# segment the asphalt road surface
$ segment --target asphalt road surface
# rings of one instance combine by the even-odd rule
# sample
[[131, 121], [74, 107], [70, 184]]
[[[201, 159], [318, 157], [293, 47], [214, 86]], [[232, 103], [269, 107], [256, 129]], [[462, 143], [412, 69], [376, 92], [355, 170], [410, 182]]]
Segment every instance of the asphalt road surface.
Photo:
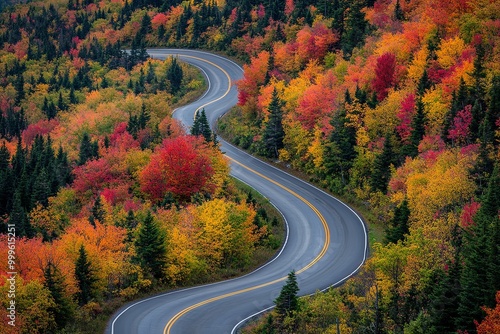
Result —
[[[175, 291], [136, 301], [126, 305], [116, 312], [109, 322], [106, 333], [117, 334], [167, 334], [217, 334], [234, 333], [237, 327], [249, 317], [272, 307], [290, 271], [295, 269], [301, 296], [340, 284], [355, 273], [365, 261], [367, 253], [367, 231], [361, 219], [352, 209], [328, 194], [243, 152], [221, 140], [221, 149], [231, 161], [231, 175], [250, 185], [270, 200], [282, 213], [287, 223], [287, 238], [284, 246], [274, 259], [264, 266], [245, 276], [223, 282]], [[200, 51], [171, 49], [150, 49], [150, 57], [162, 59], [172, 56], [196, 66], [204, 73], [209, 86], [205, 94], [195, 102], [175, 110], [174, 115], [188, 127], [192, 125], [194, 113], [200, 108], [204, 108], [210, 123], [214, 124], [219, 117], [237, 103], [237, 90], [234, 82], [242, 77], [242, 68], [235, 63], [220, 56]]]

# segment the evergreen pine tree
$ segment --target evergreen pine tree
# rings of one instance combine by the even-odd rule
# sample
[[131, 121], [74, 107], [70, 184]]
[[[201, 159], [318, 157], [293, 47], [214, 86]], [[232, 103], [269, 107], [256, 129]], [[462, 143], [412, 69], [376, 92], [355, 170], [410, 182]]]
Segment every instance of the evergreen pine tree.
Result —
[[78, 289], [79, 290], [76, 294], [77, 300], [79, 305], [82, 306], [86, 304], [94, 298], [96, 297], [96, 290], [95, 285], [97, 281], [94, 270], [86, 252], [84, 245], [82, 244], [79, 250], [79, 255], [76, 261], [75, 266], [75, 276]]
[[356, 132], [355, 128], [347, 124], [346, 113], [345, 108], [340, 108], [337, 114], [335, 114], [330, 123], [333, 127], [333, 130], [329, 138], [329, 141], [325, 144], [324, 165], [326, 168], [327, 179], [332, 176], [339, 177], [343, 187], [349, 183], [349, 172], [357, 155], [355, 148], [356, 144]]
[[426, 117], [425, 115], [424, 106], [422, 100], [418, 98], [417, 103], [417, 108], [416, 113], [413, 118], [411, 124], [410, 144], [403, 148], [404, 154], [411, 157], [416, 157], [418, 154], [418, 147], [425, 134]]
[[299, 306], [298, 301], [298, 294], [299, 289], [296, 277], [295, 271], [291, 271], [288, 275], [288, 278], [279, 295], [275, 301], [276, 307], [275, 309], [278, 315], [278, 318], [282, 321], [284, 317], [294, 311], [297, 311]]
[[136, 228], [138, 223], [133, 211], [129, 209], [126, 219], [125, 223], [125, 227], [127, 230], [126, 240], [127, 242], [131, 242], [133, 240], [134, 232]]
[[163, 277], [163, 269], [165, 265], [166, 248], [165, 245], [165, 236], [154, 220], [153, 217], [149, 211], [143, 223], [139, 229], [136, 239], [134, 243], [136, 248], [136, 256], [138, 261], [143, 269], [150, 272], [157, 280]]
[[68, 161], [67, 153], [63, 151], [62, 146], [59, 147], [56, 157], [56, 165], [55, 176], [57, 180], [58, 187], [62, 187], [70, 184], [72, 179], [71, 174], [71, 168]]
[[12, 204], [12, 198], [14, 191], [13, 187], [11, 169], [9, 165], [10, 161], [10, 154], [4, 142], [0, 148], [0, 216], [2, 216], [10, 211], [9, 209]]
[[484, 80], [486, 77], [486, 71], [484, 66], [485, 62], [485, 49], [483, 43], [478, 43], [476, 46], [476, 56], [474, 60], [474, 68], [472, 74], [473, 80], [474, 78], [474, 83], [471, 88], [471, 92], [474, 99], [483, 99], [485, 90], [484, 89], [484, 84], [485, 86]]
[[405, 235], [409, 234], [409, 220], [410, 212], [407, 199], [405, 198], [399, 206], [394, 209], [394, 216], [391, 223], [389, 227], [386, 231], [385, 239], [387, 243], [396, 243], [400, 240], [404, 240]]
[[456, 327], [454, 321], [457, 317], [458, 291], [460, 291], [459, 272], [459, 264], [455, 263], [450, 263], [448, 272], [440, 271], [436, 273], [433, 280], [434, 284], [431, 292], [429, 296], [429, 311], [430, 334], [451, 333], [456, 333]]
[[106, 213], [103, 207], [101, 199], [101, 195], [97, 196], [97, 197], [91, 210], [91, 215], [93, 218], [101, 223], [104, 223], [104, 221]]
[[90, 136], [85, 132], [82, 137], [79, 154], [78, 165], [82, 165], [86, 163], [87, 161], [98, 157], [98, 145], [97, 141], [93, 142], [90, 140]]
[[500, 288], [500, 279], [494, 275], [500, 275], [499, 245], [500, 231], [499, 213], [500, 205], [500, 182], [499, 169], [497, 163], [490, 178], [487, 190], [481, 202], [481, 206], [474, 218], [474, 223], [465, 234], [464, 241], [463, 261], [464, 265], [461, 277], [461, 283], [462, 289], [459, 296], [458, 316], [456, 322], [458, 329], [471, 331], [475, 330], [474, 320], [480, 321], [484, 315], [481, 306], [493, 307], [495, 299], [495, 292]]
[[168, 69], [167, 70], [166, 77], [167, 79], [170, 83], [170, 93], [175, 94], [180, 90], [183, 78], [183, 72], [181, 66], [177, 63], [177, 59], [173, 57], [171, 59], [171, 63]]
[[420, 79], [417, 88], [417, 93], [419, 97], [422, 97], [425, 93], [425, 91], [431, 87], [431, 82], [429, 79], [427, 69], [424, 69], [424, 71], [421, 78]]
[[44, 284], [50, 292], [51, 295], [55, 303], [55, 307], [49, 310], [53, 315], [58, 328], [63, 328], [67, 323], [73, 319], [74, 311], [74, 306], [72, 301], [65, 290], [64, 277], [56, 266], [51, 262], [50, 260], [44, 270], [44, 276], [45, 280]]
[[137, 120], [137, 123], [138, 129], [143, 130], [141, 129], [146, 129], [147, 125], [148, 120], [149, 122], [150, 116], [148, 112], [147, 113], [146, 107], [144, 103], [142, 103], [141, 110], [141, 112]]
[[13, 201], [12, 210], [10, 214], [9, 220], [9, 224], [15, 225], [16, 229], [16, 237], [32, 237], [33, 233], [31, 227], [28, 216], [24, 207], [22, 204], [21, 192], [18, 188], [15, 192]]
[[141, 36], [141, 38], [145, 38], [146, 35], [152, 31], [152, 26], [151, 19], [147, 12], [145, 12], [142, 18], [141, 22], [141, 26], [139, 32]]
[[365, 18], [365, 15], [363, 11], [364, 4], [363, 1], [354, 1], [350, 3], [350, 7], [344, 20], [344, 26], [343, 31], [341, 37], [341, 48], [344, 53], [344, 57], [349, 58], [351, 57], [353, 49], [361, 45], [364, 41], [368, 28], [368, 23]]
[[332, 16], [333, 20], [332, 25], [332, 29], [337, 32], [338, 36], [342, 36], [344, 31], [344, 15], [345, 9], [343, 1], [342, 0], [342, 4], [339, 0], [333, 0], [332, 7]]
[[195, 115], [195, 117], [192, 128], [191, 129], [191, 134], [195, 136], [203, 136], [206, 142], [208, 142], [212, 141], [212, 132], [210, 128], [204, 107], [201, 111], [197, 111]]
[[75, 95], [75, 90], [72, 86], [70, 89], [69, 98], [69, 100], [71, 104], [75, 104], [78, 103], [78, 100]]
[[471, 110], [472, 118], [471, 122], [469, 126], [469, 139], [471, 142], [475, 142], [480, 136], [480, 131], [481, 125], [483, 121], [485, 112], [483, 108], [483, 103], [479, 100], [481, 99], [476, 99], [473, 104]]
[[379, 191], [385, 193], [390, 180], [391, 172], [390, 167], [393, 161], [394, 155], [393, 151], [390, 137], [386, 136], [384, 143], [383, 151], [378, 155], [376, 157], [374, 163], [373, 170], [370, 181], [370, 184], [373, 191]]
[[491, 240], [489, 242], [488, 248], [489, 253], [488, 262], [488, 285], [490, 288], [490, 300], [487, 306], [492, 307], [494, 306], [494, 296], [496, 291], [500, 290], [500, 206], [500, 164], [497, 162], [490, 177], [487, 190], [481, 203], [481, 207], [478, 212], [477, 219], [482, 220], [489, 221], [490, 235]]
[[16, 92], [15, 99], [15, 103], [18, 105], [25, 96], [24, 83], [24, 79], [22, 71], [21, 73], [18, 73], [17, 77], [14, 83], [14, 85]]
[[33, 208], [38, 203], [39, 203], [46, 207], [48, 204], [48, 199], [51, 193], [51, 188], [49, 176], [43, 166], [42, 169], [36, 174], [34, 183], [33, 184], [31, 194], [31, 203], [30, 207]]
[[400, 3], [400, 1], [398, 0], [396, 2], [394, 13], [394, 16], [396, 20], [400, 21], [404, 20], [404, 11], [403, 13]]
[[59, 91], [58, 102], [57, 106], [59, 110], [63, 111], [67, 109], [67, 106], [63, 99], [61, 91], [60, 93]]
[[266, 156], [276, 158], [279, 156], [279, 149], [284, 147], [283, 143], [284, 135], [285, 135], [282, 122], [282, 105], [283, 103], [279, 97], [276, 88], [274, 88], [269, 106], [268, 105], [269, 114], [269, 118], [263, 133], [262, 139], [264, 146], [266, 150]]
[[500, 118], [500, 76], [496, 75], [492, 80], [491, 87], [489, 93], [489, 103], [483, 120], [481, 124], [481, 140], [486, 142], [486, 144], [495, 145], [495, 132], [498, 128], [496, 123]]

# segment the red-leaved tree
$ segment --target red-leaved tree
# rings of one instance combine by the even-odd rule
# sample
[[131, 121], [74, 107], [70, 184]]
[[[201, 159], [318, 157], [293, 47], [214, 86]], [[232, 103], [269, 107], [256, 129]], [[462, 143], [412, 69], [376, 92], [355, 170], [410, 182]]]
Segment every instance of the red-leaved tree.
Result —
[[380, 101], [387, 97], [388, 93], [388, 89], [394, 85], [396, 69], [396, 58], [394, 54], [390, 53], [385, 53], [377, 59], [377, 62], [375, 70], [375, 78], [372, 83], [372, 86], [377, 95], [377, 99]]
[[472, 121], [472, 107], [469, 103], [463, 110], [459, 111], [453, 121], [452, 127], [449, 131], [448, 138], [452, 140], [456, 144], [464, 144], [469, 136], [469, 128]]
[[144, 169], [140, 175], [141, 190], [150, 196], [152, 200], [157, 201], [163, 199], [166, 194], [170, 192], [184, 200], [196, 193], [202, 191], [206, 191], [210, 192], [213, 188], [209, 181], [214, 174], [214, 170], [212, 166], [210, 155], [212, 149], [208, 146], [202, 137], [188, 136], [181, 136], [179, 137], [165, 140], [162, 145], [151, 157], [151, 161]]

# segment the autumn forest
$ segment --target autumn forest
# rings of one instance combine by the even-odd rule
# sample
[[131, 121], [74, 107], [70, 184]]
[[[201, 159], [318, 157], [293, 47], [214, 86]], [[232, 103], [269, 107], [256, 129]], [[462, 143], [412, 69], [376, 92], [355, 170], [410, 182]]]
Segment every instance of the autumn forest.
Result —
[[[338, 288], [297, 300], [287, 308], [278, 307], [247, 327], [245, 333], [500, 333], [500, 2], [495, 0], [283, 0], [100, 0], [10, 1], [0, 3], [0, 305], [0, 333], [102, 333], [110, 315], [125, 302], [163, 290], [220, 280], [247, 272], [273, 255], [282, 243], [283, 229], [280, 215], [261, 197], [229, 176], [229, 166], [202, 112], [189, 130], [172, 117], [173, 109], [202, 95], [207, 85], [200, 71], [172, 57], [162, 60], [148, 58], [146, 47], [175, 47], [204, 49], [230, 57], [244, 66], [244, 78], [238, 82], [238, 105], [218, 123], [218, 135], [247, 151], [299, 175], [348, 202], [363, 214], [370, 231], [370, 257], [357, 275]], [[11, 286], [9, 251], [15, 229], [16, 327], [8, 325], [8, 296]]]

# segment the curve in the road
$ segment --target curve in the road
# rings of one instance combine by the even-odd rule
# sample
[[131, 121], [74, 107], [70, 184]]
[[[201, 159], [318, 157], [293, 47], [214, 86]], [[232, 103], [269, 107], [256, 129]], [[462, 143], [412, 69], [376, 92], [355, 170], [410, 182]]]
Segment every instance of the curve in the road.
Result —
[[[286, 245], [271, 262], [251, 273], [242, 277], [208, 285], [175, 291], [145, 299], [124, 307], [116, 313], [108, 327], [107, 333], [232, 333], [237, 326], [253, 315], [273, 307], [273, 302], [289, 272], [298, 268], [297, 277], [302, 294], [311, 294], [318, 290], [324, 290], [345, 280], [356, 272], [365, 261], [367, 252], [367, 233], [363, 221], [351, 208], [330, 195], [293, 176], [252, 157], [221, 140], [221, 148], [231, 160], [231, 174], [251, 186], [264, 195], [280, 210], [288, 223], [289, 235]], [[179, 119], [188, 127], [192, 125], [194, 112], [205, 107], [210, 123], [214, 124], [218, 118], [237, 102], [237, 92], [232, 82], [242, 77], [242, 68], [235, 63], [223, 57], [201, 51], [157, 49], [148, 51], [153, 58], [163, 58], [173, 55], [199, 68], [206, 77], [209, 87], [203, 96], [192, 104], [176, 109], [174, 116]]]

